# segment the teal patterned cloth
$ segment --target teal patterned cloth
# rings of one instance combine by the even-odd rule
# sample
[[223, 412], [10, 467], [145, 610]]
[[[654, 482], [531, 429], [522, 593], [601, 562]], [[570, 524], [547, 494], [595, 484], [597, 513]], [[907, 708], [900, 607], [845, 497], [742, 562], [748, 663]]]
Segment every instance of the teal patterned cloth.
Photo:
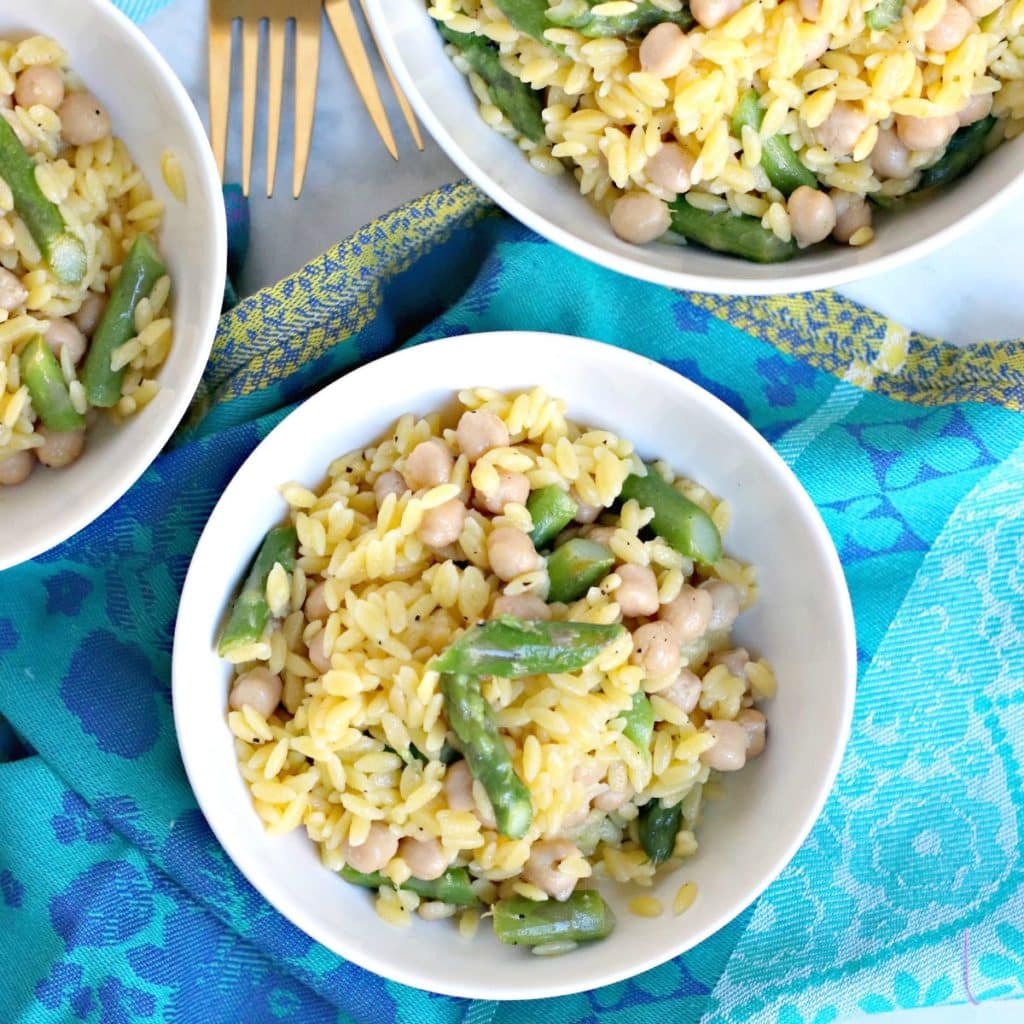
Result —
[[[461, 1024], [699, 1024], [828, 1024], [890, 1009], [1024, 997], [1024, 709], [1024, 344], [990, 344], [965, 353], [915, 335], [829, 293], [778, 300], [729, 300], [650, 287], [587, 265], [490, 211], [474, 189], [462, 184], [437, 192], [374, 223], [285, 282], [247, 299], [224, 317], [201, 394], [180, 437], [119, 504], [69, 543], [0, 577], [0, 931], [5, 952], [0, 1022], [43, 1022]], [[549, 330], [593, 337], [643, 352], [718, 394], [766, 436], [796, 472], [821, 510], [843, 560], [858, 621], [860, 680], [853, 735], [835, 790], [807, 843], [754, 908], [688, 954], [627, 982], [576, 996], [526, 1004], [471, 1003], [403, 988], [340, 960], [280, 918], [227, 861], [196, 807], [178, 758], [169, 698], [171, 636], [180, 590], [194, 544], [219, 494], [249, 452], [296, 402], [355, 365], [407, 343], [502, 328]], [[138, 17], [161, 4], [128, 0], [124, 6]]]
[[[203, 393], [188, 431], [113, 510], [58, 550], [0, 577], [0, 712], [35, 753], [0, 765], [0, 932], [9, 950], [0, 1021], [353, 1022], [360, 1024], [638, 1024], [645, 1021], [825, 1024], [886, 1009], [1024, 996], [1024, 873], [1021, 866], [1024, 643], [1024, 415], [1024, 348], [994, 345], [966, 353], [904, 333], [874, 314], [827, 294], [751, 302], [675, 293], [612, 275], [563, 252], [489, 210], [470, 185], [444, 189], [383, 218], [277, 287], [247, 299], [224, 317]], [[510, 327], [571, 332], [640, 350], [716, 393], [757, 427], [790, 463], [822, 511], [845, 565], [858, 620], [860, 679], [853, 737], [834, 793], [807, 843], [751, 911], [691, 952], [630, 981], [573, 997], [523, 1004], [471, 1003], [403, 988], [341, 961], [288, 924], [238, 875], [198, 813], [178, 758], [169, 701], [170, 645], [178, 595], [196, 538], [220, 492], [247, 454], [293, 404], [352, 366], [409, 342]], [[927, 385], [941, 374], [952, 382], [939, 394]]]

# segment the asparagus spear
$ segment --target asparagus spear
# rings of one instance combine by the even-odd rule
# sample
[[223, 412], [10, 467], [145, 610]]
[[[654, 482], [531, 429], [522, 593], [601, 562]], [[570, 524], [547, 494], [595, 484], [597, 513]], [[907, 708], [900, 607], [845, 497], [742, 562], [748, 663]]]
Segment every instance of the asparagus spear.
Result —
[[484, 37], [455, 32], [443, 23], [437, 25], [443, 38], [457, 47], [472, 69], [477, 72], [487, 85], [494, 105], [506, 115], [517, 131], [532, 141], [539, 142], [546, 136], [542, 116], [543, 104], [541, 94], [505, 70], [501, 65], [498, 50]]
[[659, 799], [653, 799], [641, 809], [639, 817], [639, 837], [641, 845], [653, 864], [660, 865], [672, 855], [682, 819], [682, 803], [678, 802], [667, 806]]
[[73, 408], [68, 387], [63, 376], [60, 365], [41, 335], [35, 335], [21, 352], [20, 361], [21, 373], [32, 401], [32, 405], [44, 426], [52, 430], [64, 432], [78, 430], [85, 426], [85, 419]]
[[500, 900], [493, 906], [494, 933], [501, 942], [515, 945], [534, 946], [558, 940], [587, 941], [602, 939], [610, 934], [615, 924], [615, 915], [597, 891], [579, 889], [562, 902], [553, 900], [535, 901], [522, 897]]
[[997, 121], [991, 115], [961, 129], [954, 134], [942, 156], [936, 163], [923, 171], [915, 192], [919, 193], [948, 184], [961, 177], [974, 167], [985, 154], [988, 138]]
[[533, 811], [529, 792], [515, 773], [509, 754], [494, 720], [490, 706], [482, 695], [478, 677], [462, 674], [442, 674], [441, 685], [446, 716], [459, 741], [473, 777], [481, 782], [492, 804], [499, 833], [518, 840], [524, 836], [532, 821]]
[[630, 475], [625, 481], [621, 494], [623, 500], [635, 499], [642, 507], [653, 509], [655, 514], [650, 527], [677, 551], [703, 564], [713, 564], [722, 557], [721, 537], [710, 516], [696, 504], [680, 494], [657, 473], [653, 467], [649, 466], [646, 476]]
[[868, 27], [873, 30], [884, 30], [896, 22], [901, 18], [903, 10], [903, 0], [880, 0], [880, 2], [865, 15], [865, 21]]
[[689, 240], [710, 249], [735, 255], [759, 263], [783, 262], [792, 258], [799, 251], [795, 241], [785, 242], [761, 224], [757, 218], [725, 211], [712, 213], [692, 206], [683, 196], [679, 196], [670, 206], [672, 229]]
[[577, 599], [587, 592], [588, 588], [597, 583], [607, 575], [613, 567], [615, 560], [611, 552], [600, 543], [581, 537], [576, 537], [559, 547], [549, 556], [547, 565], [550, 583], [548, 600], [552, 602], [569, 602]]
[[[427, 881], [411, 877], [397, 888], [405, 889], [416, 893], [425, 899], [434, 900], [456, 905], [469, 906], [475, 905], [478, 900], [471, 887], [471, 881], [469, 873], [465, 867], [448, 868], [438, 879]], [[367, 888], [376, 889], [387, 886], [394, 887], [394, 882], [377, 872], [362, 873], [346, 865], [340, 869], [340, 873], [347, 882]]]
[[510, 616], [503, 616], [469, 628], [432, 662], [431, 667], [439, 672], [474, 675], [494, 675], [506, 678], [514, 678], [552, 672], [570, 672], [578, 670], [590, 662], [611, 642], [623, 634], [624, 627], [617, 624], [608, 625], [563, 621], [523, 621]]
[[650, 748], [653, 737], [654, 717], [653, 706], [643, 691], [639, 691], [633, 695], [632, 707], [618, 716], [625, 720], [623, 733], [640, 751], [645, 761], [649, 762], [651, 754]]
[[[804, 166], [784, 135], [778, 134], [762, 139], [760, 163], [772, 184], [786, 196], [802, 185], [817, 189], [818, 181], [814, 174]], [[742, 127], [747, 126], [759, 130], [765, 114], [759, 103], [756, 91], [749, 89], [741, 98], [734, 111], [731, 121], [731, 132], [737, 138], [741, 138]]]
[[694, 26], [694, 19], [688, 7], [684, 6], [679, 12], [667, 12], [656, 6], [648, 0], [637, 0], [635, 10], [628, 14], [616, 16], [604, 16], [593, 13], [592, 5], [584, 0], [563, 0], [558, 5], [546, 11], [547, 21], [553, 26], [570, 28], [589, 38], [634, 36], [646, 34], [659, 23], [672, 22], [686, 30]]
[[257, 642], [261, 639], [270, 617], [270, 611], [265, 595], [267, 579], [275, 564], [279, 562], [288, 573], [294, 570], [297, 544], [297, 535], [294, 527], [275, 527], [268, 532], [247, 575], [240, 593], [233, 604], [228, 620], [221, 634], [218, 647], [219, 654], [223, 656], [240, 647]]
[[495, 6], [507, 19], [513, 27], [541, 42], [546, 42], [543, 35], [545, 30], [551, 26], [547, 19], [548, 4], [546, 0], [495, 0]]
[[533, 526], [530, 536], [536, 549], [540, 550], [550, 544], [562, 529], [571, 522], [578, 509], [577, 504], [566, 491], [556, 485], [550, 485], [531, 492], [527, 501], [527, 509], [530, 513]]
[[10, 187], [16, 211], [39, 247], [55, 276], [65, 284], [78, 284], [85, 274], [87, 267], [87, 256], [84, 244], [78, 237], [68, 232], [63, 218], [57, 206], [45, 197], [35, 179], [36, 163], [22, 146], [13, 128], [4, 118], [0, 118], [0, 175]]
[[940, 187], [951, 183], [969, 172], [985, 155], [989, 136], [997, 121], [991, 115], [957, 131], [947, 145], [942, 157], [930, 167], [923, 171], [917, 186], [910, 192], [897, 197], [874, 193], [868, 197], [872, 202], [885, 209], [897, 208], [909, 200], [914, 200]]
[[126, 366], [116, 371], [110, 366], [114, 350], [130, 339], [134, 333], [134, 310], [139, 301], [150, 294], [157, 280], [165, 274], [165, 267], [151, 239], [145, 234], [136, 238], [125, 260], [90, 345], [81, 377], [91, 405], [111, 408], [120, 398]]

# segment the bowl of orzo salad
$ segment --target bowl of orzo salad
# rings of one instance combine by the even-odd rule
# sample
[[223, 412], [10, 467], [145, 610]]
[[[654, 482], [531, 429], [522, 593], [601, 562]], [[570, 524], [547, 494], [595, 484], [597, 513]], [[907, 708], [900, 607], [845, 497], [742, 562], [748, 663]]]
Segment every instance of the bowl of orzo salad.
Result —
[[339, 954], [403, 983], [466, 997], [529, 998], [591, 988], [648, 968], [690, 947], [731, 919], [776, 876], [808, 832], [834, 779], [848, 731], [855, 681], [855, 644], [848, 596], [834, 549], [811, 501], [772, 449], [730, 409], [683, 377], [625, 350], [561, 336], [509, 333], [448, 339], [389, 356], [334, 383], [291, 414], [257, 449], [227, 488], [200, 539], [182, 596], [172, 660], [175, 721], [186, 769], [206, 818], [241, 871], [290, 919]]
[[369, 1], [370, 13], [384, 50], [426, 124], [454, 161], [508, 211], [542, 234], [598, 263], [666, 285], [732, 293], [781, 292], [829, 286], [906, 262], [947, 242], [1022, 184], [1024, 168], [1024, 6], [1016, 0], [430, 0]]
[[43, 5], [20, 2], [5, 5], [0, 21], [0, 520], [0, 570], [55, 546], [99, 515], [137, 479], [173, 431], [190, 401], [208, 356], [223, 292], [226, 239], [217, 175], [197, 115], [172, 72], [133, 25], [106, 2], [63, 0]]

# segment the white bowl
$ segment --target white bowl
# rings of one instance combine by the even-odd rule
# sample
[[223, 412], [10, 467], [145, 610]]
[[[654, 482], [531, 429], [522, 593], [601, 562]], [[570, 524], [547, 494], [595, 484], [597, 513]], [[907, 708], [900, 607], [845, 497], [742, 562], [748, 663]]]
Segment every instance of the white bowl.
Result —
[[[157, 377], [161, 392], [146, 408], [119, 426], [102, 416], [89, 431], [84, 455], [66, 470], [36, 470], [25, 484], [0, 489], [0, 571], [46, 551], [79, 531], [109, 508], [144, 472], [173, 433], [193, 397], [208, 358], [220, 312], [226, 268], [226, 224], [219, 179], [200, 119], [181, 84], [147, 38], [107, 0], [5, 0], [0, 17], [0, 38], [18, 38], [34, 34], [53, 36], [68, 50], [72, 67], [111, 113], [115, 135], [120, 136], [166, 210], [159, 245], [172, 280], [173, 346]], [[178, 203], [164, 183], [160, 167], [161, 153], [169, 148], [178, 156], [187, 182], [187, 203]]]
[[[792, 473], [759, 434], [723, 403], [681, 376], [646, 358], [607, 345], [555, 335], [503, 332], [436, 341], [380, 359], [336, 381], [300, 406], [263, 441], [230, 482], [203, 532], [185, 582], [173, 643], [173, 706], [181, 755], [201, 809], [225, 850], [256, 888], [287, 918], [340, 956], [401, 983], [451, 995], [492, 999], [539, 998], [589, 989], [644, 971], [690, 948], [737, 916], [780, 872], [810, 831], [834, 780], [849, 732], [856, 678], [854, 625], [842, 569], [820, 516]], [[639, 918], [626, 911], [626, 887], [604, 887], [619, 917], [611, 938], [574, 951], [569, 958], [542, 958], [499, 944], [484, 921], [475, 940], [462, 940], [450, 921], [428, 923], [416, 918], [410, 930], [394, 929], [376, 916], [370, 896], [323, 867], [304, 830], [276, 838], [265, 834], [239, 773], [225, 716], [230, 667], [215, 654], [215, 634], [242, 575], [266, 531], [287, 513], [277, 488], [292, 479], [316, 487], [332, 458], [377, 439], [404, 412], [428, 413], [449, 403], [457, 389], [478, 384], [513, 389], [539, 384], [567, 401], [571, 419], [615, 431], [634, 441], [641, 455], [663, 457], [730, 501], [735, 520], [726, 540], [727, 551], [757, 564], [764, 599], [738, 620], [739, 640], [772, 660], [780, 688], [768, 711], [771, 737], [764, 757], [726, 781], [722, 798], [710, 804], [699, 831], [700, 853], [652, 890], [667, 906], [684, 880], [698, 884], [697, 903], [681, 917]]]
[[963, 179], [931, 201], [893, 215], [876, 213], [877, 238], [866, 247], [825, 246], [803, 253], [785, 264], [761, 265], [694, 247], [654, 243], [638, 248], [615, 237], [605, 217], [581, 195], [571, 174], [549, 177], [533, 170], [514, 143], [497, 134], [481, 120], [470, 86], [443, 52], [442, 42], [423, 0], [366, 0], [369, 16], [385, 57], [427, 129], [454, 163], [499, 205], [531, 229], [576, 254], [615, 271], [674, 288], [726, 294], [786, 293], [829, 287], [889, 270], [934, 251], [992, 213], [1001, 202], [1024, 189], [1024, 135], [1001, 147]]

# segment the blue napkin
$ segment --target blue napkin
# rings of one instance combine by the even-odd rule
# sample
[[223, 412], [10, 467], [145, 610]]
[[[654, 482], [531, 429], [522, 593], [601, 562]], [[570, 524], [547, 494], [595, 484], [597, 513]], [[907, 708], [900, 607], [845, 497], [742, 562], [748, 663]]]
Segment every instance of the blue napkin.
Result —
[[[1024, 345], [995, 343], [964, 351], [910, 334], [883, 318], [828, 293], [762, 301], [676, 293], [612, 275], [559, 250], [492, 211], [471, 185], [457, 185], [416, 201], [374, 223], [279, 285], [244, 300], [224, 317], [202, 392], [183, 435], [116, 507], [62, 548], [0, 577], [0, 712], [37, 753], [0, 764], [0, 932], [8, 949], [0, 1021], [319, 1022], [629, 1024], [649, 1020], [823, 1024], [885, 1009], [1024, 996], [1024, 874], [1021, 867], [1024, 643]], [[170, 646], [178, 595], [196, 538], [225, 484], [252, 448], [294, 403], [353, 366], [405, 344], [505, 327], [585, 335], [644, 352], [718, 394], [768, 438], [796, 472], [821, 510], [843, 560], [858, 621], [860, 680], [853, 736], [835, 792], [796, 859], [751, 910], [691, 952], [632, 980], [581, 995], [523, 1005], [467, 1002], [406, 989], [344, 962], [304, 936], [270, 908], [227, 861], [196, 808], [178, 758], [169, 702]]]

